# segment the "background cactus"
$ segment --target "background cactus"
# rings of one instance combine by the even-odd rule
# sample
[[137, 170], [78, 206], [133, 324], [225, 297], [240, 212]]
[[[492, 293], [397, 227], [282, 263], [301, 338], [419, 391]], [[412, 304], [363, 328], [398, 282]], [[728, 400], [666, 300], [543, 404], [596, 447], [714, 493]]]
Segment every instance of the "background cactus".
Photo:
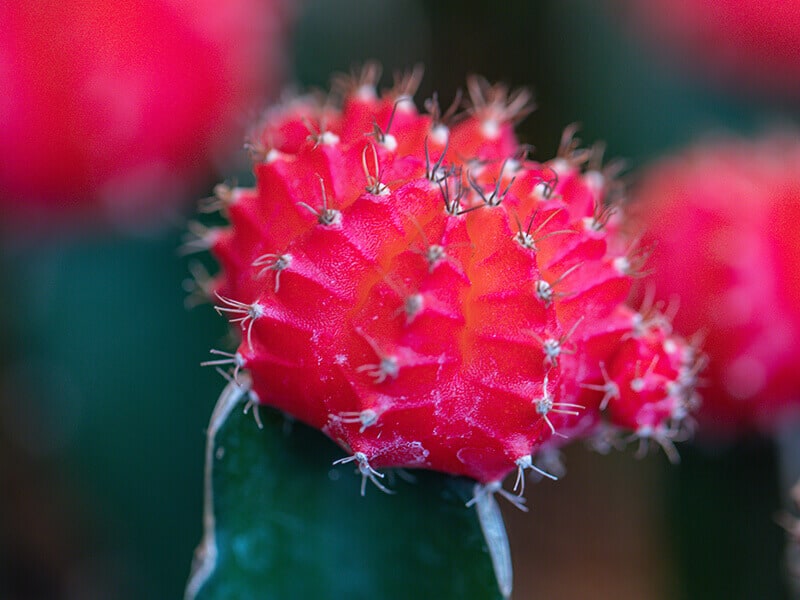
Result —
[[[791, 496], [796, 509], [798, 480], [800, 476], [800, 380], [795, 342], [800, 326], [800, 248], [794, 231], [800, 212], [800, 142], [795, 134], [781, 133], [750, 141], [732, 138], [707, 141], [661, 161], [642, 174], [635, 210], [646, 232], [645, 241], [654, 244], [652, 294], [663, 304], [679, 297], [681, 305], [674, 322], [679, 331], [701, 330], [710, 361], [704, 386], [704, 402], [698, 414], [701, 434], [707, 438], [727, 439], [756, 434], [775, 436], [782, 451], [784, 490], [796, 486]], [[789, 573], [800, 590], [796, 524], [788, 515], [779, 517], [790, 535]]]
[[800, 4], [794, 0], [771, 3], [767, 6], [756, 0], [682, 0], [675, 2], [638, 3], [627, 0], [615, 0], [609, 3], [623, 9], [632, 26], [654, 53], [662, 58], [668, 56], [672, 67], [678, 66], [691, 72], [696, 77], [727, 85], [741, 93], [752, 95], [771, 94], [775, 96], [788, 95], [800, 99], [800, 88], [797, 83], [797, 76], [800, 72]]
[[706, 434], [731, 435], [757, 431], [770, 433], [800, 418], [800, 375], [797, 370], [798, 356], [793, 341], [800, 330], [800, 251], [793, 228], [800, 213], [800, 145], [795, 137], [788, 134], [766, 136], [759, 140], [721, 139], [705, 142], [658, 163], [642, 174], [634, 210], [646, 234], [642, 242], [652, 246], [653, 289], [657, 302], [681, 304], [674, 317], [678, 331], [700, 331], [705, 339], [704, 348], [710, 357], [702, 409], [697, 415]]
[[224, 4], [178, 0], [137, 0], [122, 2], [39, 2], [34, 8], [23, 2], [5, 2], [0, 10], [5, 33], [0, 41], [0, 66], [7, 91], [0, 100], [0, 121], [3, 125], [5, 143], [0, 147], [0, 199], [7, 222], [30, 229], [47, 221], [58, 224], [69, 218], [78, 224], [87, 220], [131, 228], [177, 215], [186, 197], [202, 188], [204, 170], [237, 147], [246, 121], [241, 115], [254, 114], [276, 90], [284, 69], [285, 55], [282, 43], [292, 6], [283, 0], [261, 2], [238, 0]]

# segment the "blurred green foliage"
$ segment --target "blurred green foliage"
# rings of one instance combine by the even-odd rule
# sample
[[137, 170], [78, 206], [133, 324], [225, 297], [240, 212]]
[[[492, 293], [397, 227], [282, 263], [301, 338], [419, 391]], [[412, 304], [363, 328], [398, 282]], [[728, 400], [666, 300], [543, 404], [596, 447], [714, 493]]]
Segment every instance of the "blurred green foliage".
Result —
[[[58, 502], [61, 495], [77, 495], [76, 512], [66, 517], [80, 521], [77, 529], [67, 522], [63, 532], [53, 531], [53, 543], [75, 546], [62, 565], [41, 565], [45, 580], [49, 569], [59, 569], [51, 575], [61, 581], [70, 577], [64, 572], [85, 569], [88, 580], [102, 574], [99, 581], [76, 582], [75, 597], [83, 598], [91, 589], [110, 587], [115, 598], [174, 597], [180, 594], [198, 532], [204, 428], [220, 382], [218, 374], [199, 369], [198, 363], [206, 357], [205, 349], [222, 337], [225, 325], [206, 312], [187, 312], [183, 307], [185, 268], [176, 256], [177, 237], [172, 234], [148, 240], [94, 239], [75, 240], [67, 244], [21, 245], [7, 251], [3, 272], [5, 281], [13, 281], [14, 294], [4, 300], [6, 328], [2, 405], [3, 435], [9, 437], [12, 452], [31, 454], [36, 462], [56, 471], [56, 480], [47, 485], [45, 505]], [[8, 453], [1, 462], [6, 469], [16, 466]]]

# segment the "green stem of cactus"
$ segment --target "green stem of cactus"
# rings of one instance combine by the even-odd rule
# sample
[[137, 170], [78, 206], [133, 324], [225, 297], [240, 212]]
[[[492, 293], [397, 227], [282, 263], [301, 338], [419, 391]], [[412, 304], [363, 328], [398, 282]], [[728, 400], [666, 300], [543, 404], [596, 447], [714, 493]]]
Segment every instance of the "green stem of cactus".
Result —
[[204, 531], [186, 589], [185, 600], [217, 600], [236, 597], [287, 598], [380, 598], [388, 600], [417, 598], [499, 600], [505, 596], [499, 589], [476, 510], [466, 506], [475, 492], [473, 481], [424, 471], [411, 473], [387, 471], [385, 484], [397, 493], [389, 496], [367, 482], [366, 495], [360, 497], [361, 480], [352, 463], [333, 466], [333, 461], [342, 457], [343, 452], [320, 432], [289, 420], [274, 410], [263, 411], [263, 429], [241, 410], [247, 398], [247, 376], [239, 375], [239, 385], [231, 383], [222, 394], [213, 413], [207, 432]]

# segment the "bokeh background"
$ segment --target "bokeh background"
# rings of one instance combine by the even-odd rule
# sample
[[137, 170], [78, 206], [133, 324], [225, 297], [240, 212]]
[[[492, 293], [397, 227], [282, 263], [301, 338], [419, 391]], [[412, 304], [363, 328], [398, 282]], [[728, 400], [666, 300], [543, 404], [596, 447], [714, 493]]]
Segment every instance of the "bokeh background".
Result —
[[[223, 382], [214, 371], [199, 367], [211, 348], [225, 344], [226, 326], [208, 306], [184, 307], [189, 260], [178, 252], [195, 202], [225, 178], [250, 182], [240, 149], [191, 172], [175, 173], [172, 209], [137, 219], [135, 228], [100, 218], [51, 219], [44, 210], [21, 217], [11, 204], [26, 200], [0, 189], [0, 599], [180, 598], [194, 548], [200, 537], [204, 427]], [[639, 167], [710, 132], [731, 131], [748, 134], [770, 127], [796, 127], [800, 121], [800, 94], [791, 81], [771, 87], [769, 81], [730, 77], [725, 70], [692, 59], [691, 47], [656, 43], [621, 0], [529, 0], [440, 2], [436, 0], [311, 0], [289, 4], [280, 22], [269, 29], [281, 40], [280, 58], [286, 87], [326, 87], [331, 73], [377, 58], [387, 74], [424, 62], [426, 74], [416, 98], [419, 103], [436, 91], [445, 106], [470, 73], [534, 90], [538, 108], [520, 127], [521, 140], [534, 144], [536, 159], [552, 158], [565, 125], [580, 121], [582, 140], [607, 142], [607, 156], [625, 158], [632, 184]], [[682, 445], [683, 464], [675, 469], [659, 454], [636, 462], [629, 453], [599, 456], [578, 447], [568, 450], [566, 479], [530, 487], [531, 514], [506, 514], [516, 567], [516, 598], [715, 599], [788, 599], [783, 570], [783, 532], [773, 520], [783, 503], [777, 453], [771, 440], [753, 438], [734, 443]], [[259, 113], [244, 108], [240, 121], [225, 124], [235, 137]], [[36, 170], [44, 174], [52, 165], [43, 160]], [[197, 67], [187, 54], [184, 69]], [[132, 202], [129, 188], [118, 190]], [[58, 158], [69, 164], [67, 151]]]

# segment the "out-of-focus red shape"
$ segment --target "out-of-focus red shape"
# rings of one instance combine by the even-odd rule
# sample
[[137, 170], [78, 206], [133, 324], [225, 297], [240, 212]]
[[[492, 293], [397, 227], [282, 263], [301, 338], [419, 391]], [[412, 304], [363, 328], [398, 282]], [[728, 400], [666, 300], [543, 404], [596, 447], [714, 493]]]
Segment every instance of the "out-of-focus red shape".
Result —
[[645, 175], [635, 195], [639, 201], [635, 208], [640, 224], [648, 230], [643, 242], [654, 249], [651, 262], [657, 295], [664, 303], [676, 297], [681, 303], [673, 324], [683, 334], [703, 333], [710, 364], [704, 375], [708, 384], [701, 390], [704, 402], [699, 414], [702, 427], [709, 434], [736, 434], [755, 431], [770, 432], [800, 417], [800, 175], [800, 137], [769, 136], [757, 141], [712, 140], [656, 164]]
[[693, 71], [706, 79], [725, 83], [749, 94], [765, 91], [800, 98], [800, 0], [654, 0], [643, 2], [636, 0], [615, 0], [615, 4], [623, 6], [631, 27], [654, 47], [659, 55], [680, 60], [680, 67]]
[[213, 154], [228, 151], [242, 140], [243, 127], [274, 90], [283, 64], [282, 44], [289, 11], [285, 0], [35, 0], [10, 0], [0, 4], [0, 79], [4, 88], [0, 96], [0, 205], [5, 223], [72, 219], [143, 221], [174, 209], [191, 183], [196, 182]]

